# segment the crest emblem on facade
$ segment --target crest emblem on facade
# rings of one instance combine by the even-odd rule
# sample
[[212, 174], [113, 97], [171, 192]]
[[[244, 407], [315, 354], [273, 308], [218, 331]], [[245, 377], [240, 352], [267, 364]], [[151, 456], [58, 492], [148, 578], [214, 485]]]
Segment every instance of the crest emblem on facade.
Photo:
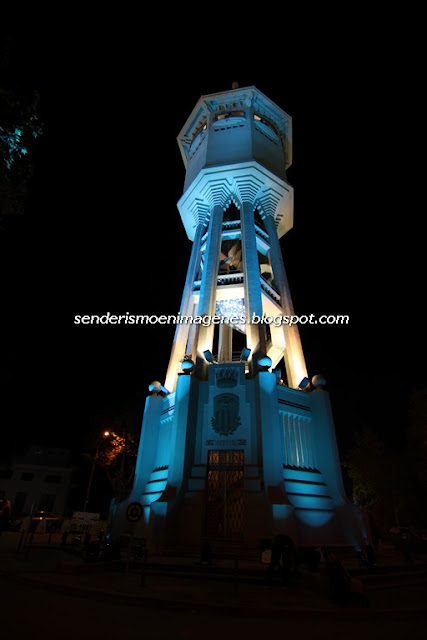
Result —
[[218, 387], [232, 387], [237, 385], [238, 377], [238, 373], [235, 369], [223, 368], [219, 368], [216, 372], [216, 383]]
[[221, 436], [228, 436], [234, 433], [241, 424], [241, 421], [239, 415], [239, 405], [240, 401], [238, 396], [234, 394], [227, 393], [218, 395], [214, 399], [214, 417], [211, 418], [212, 429]]

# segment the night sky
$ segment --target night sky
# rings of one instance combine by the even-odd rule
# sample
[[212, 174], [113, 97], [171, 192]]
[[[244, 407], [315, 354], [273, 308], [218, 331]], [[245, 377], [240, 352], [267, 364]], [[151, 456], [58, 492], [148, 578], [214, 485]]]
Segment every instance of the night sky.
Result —
[[74, 314], [126, 313], [167, 315], [178, 313], [191, 247], [176, 207], [186, 174], [175, 138], [201, 95], [230, 89], [234, 80], [242, 86], [254, 85], [292, 116], [294, 159], [287, 178], [295, 190], [294, 228], [281, 241], [296, 314], [350, 314], [350, 326], [300, 327], [310, 377], [323, 372], [329, 383], [341, 451], [351, 445], [354, 432], [366, 425], [398, 442], [406, 422], [408, 393], [424, 376], [422, 342], [425, 322], [410, 309], [417, 267], [408, 268], [408, 254], [417, 252], [410, 214], [414, 209], [410, 196], [412, 174], [399, 151], [403, 141], [389, 108], [392, 91], [391, 69], [378, 76], [379, 60], [362, 63], [360, 57], [345, 54], [345, 73], [334, 52], [307, 56], [300, 43], [292, 54], [270, 50], [232, 55], [164, 40], [163, 48], [151, 48], [143, 38], [97, 32], [96, 39], [84, 29], [62, 44], [59, 35], [54, 49], [38, 46], [36, 35], [24, 48], [8, 44], [13, 53], [5, 83], [37, 88], [41, 94], [40, 113], [46, 129], [36, 155], [32, 194], [25, 216], [2, 223], [3, 315], [3, 419], [11, 444], [29, 441], [80, 448], [83, 435], [118, 413], [130, 410], [138, 430], [150, 381], [164, 379], [174, 332], [174, 326], [73, 326]]

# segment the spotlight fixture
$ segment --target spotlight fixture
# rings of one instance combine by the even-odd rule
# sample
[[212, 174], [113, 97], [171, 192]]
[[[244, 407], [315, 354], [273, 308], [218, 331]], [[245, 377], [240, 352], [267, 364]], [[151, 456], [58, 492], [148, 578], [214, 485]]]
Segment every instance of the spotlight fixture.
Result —
[[251, 353], [251, 349], [246, 347], [244, 347], [240, 355], [240, 361], [247, 361]]
[[191, 373], [194, 368], [194, 362], [190, 359], [192, 358], [187, 358], [182, 361], [181, 366], [182, 371], [187, 374]]
[[203, 353], [205, 360], [209, 363], [213, 364], [217, 364], [217, 362], [214, 358], [210, 350], [204, 350]]
[[308, 391], [310, 386], [310, 379], [306, 377], [304, 377], [301, 381], [298, 386], [299, 389]]

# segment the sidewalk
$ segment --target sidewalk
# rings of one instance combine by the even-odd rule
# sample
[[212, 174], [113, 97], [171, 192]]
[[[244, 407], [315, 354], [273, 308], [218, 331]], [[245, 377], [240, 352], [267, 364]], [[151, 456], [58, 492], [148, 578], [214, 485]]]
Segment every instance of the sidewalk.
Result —
[[396, 554], [389, 551], [378, 558], [378, 569], [374, 572], [362, 569], [356, 558], [345, 559], [345, 566], [353, 575], [356, 589], [369, 598], [370, 606], [366, 607], [360, 599], [339, 601], [331, 598], [325, 571], [312, 573], [302, 567], [297, 577], [283, 587], [277, 578], [270, 586], [266, 579], [267, 566], [258, 561], [240, 560], [237, 574], [233, 559], [214, 559], [214, 567], [201, 567], [194, 558], [149, 557], [143, 576], [139, 567], [129, 566], [127, 571], [124, 563], [86, 563], [78, 556], [61, 550], [59, 536], [39, 535], [30, 550], [21, 548], [18, 554], [19, 533], [5, 532], [0, 537], [0, 574], [4, 580], [11, 580], [44, 589], [114, 603], [200, 612], [211, 614], [278, 617], [311, 613], [328, 616], [351, 616], [406, 615], [410, 613], [427, 613], [427, 559], [417, 559], [409, 564]]

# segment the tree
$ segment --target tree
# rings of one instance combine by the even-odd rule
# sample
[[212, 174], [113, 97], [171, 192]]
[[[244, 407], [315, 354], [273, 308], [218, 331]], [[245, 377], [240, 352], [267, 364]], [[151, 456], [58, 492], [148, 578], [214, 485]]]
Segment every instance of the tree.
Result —
[[378, 528], [386, 531], [394, 524], [399, 526], [401, 514], [405, 501], [406, 477], [404, 460], [399, 452], [387, 446], [372, 429], [365, 428], [355, 435], [355, 446], [349, 452], [343, 462], [353, 486], [353, 498], [355, 503], [373, 519], [374, 523]]
[[138, 445], [133, 435], [122, 430], [120, 434], [112, 430], [105, 439], [106, 443], [98, 452], [96, 463], [105, 470], [112, 488], [114, 497], [118, 501], [123, 500], [126, 496], [131, 488], [134, 474]]
[[130, 397], [104, 407], [92, 417], [92, 429], [85, 434], [83, 446], [86, 450], [96, 451], [94, 455], [84, 454], [86, 458], [90, 459], [96, 466], [104, 470], [114, 497], [117, 501], [123, 500], [128, 494], [132, 486], [139, 441], [140, 407]]
[[39, 102], [40, 96], [37, 90], [24, 92], [16, 89], [0, 89], [0, 213], [2, 217], [13, 215], [22, 215], [25, 211], [25, 207], [31, 184], [34, 168], [34, 153], [37, 142], [43, 132], [43, 127], [39, 115]]

